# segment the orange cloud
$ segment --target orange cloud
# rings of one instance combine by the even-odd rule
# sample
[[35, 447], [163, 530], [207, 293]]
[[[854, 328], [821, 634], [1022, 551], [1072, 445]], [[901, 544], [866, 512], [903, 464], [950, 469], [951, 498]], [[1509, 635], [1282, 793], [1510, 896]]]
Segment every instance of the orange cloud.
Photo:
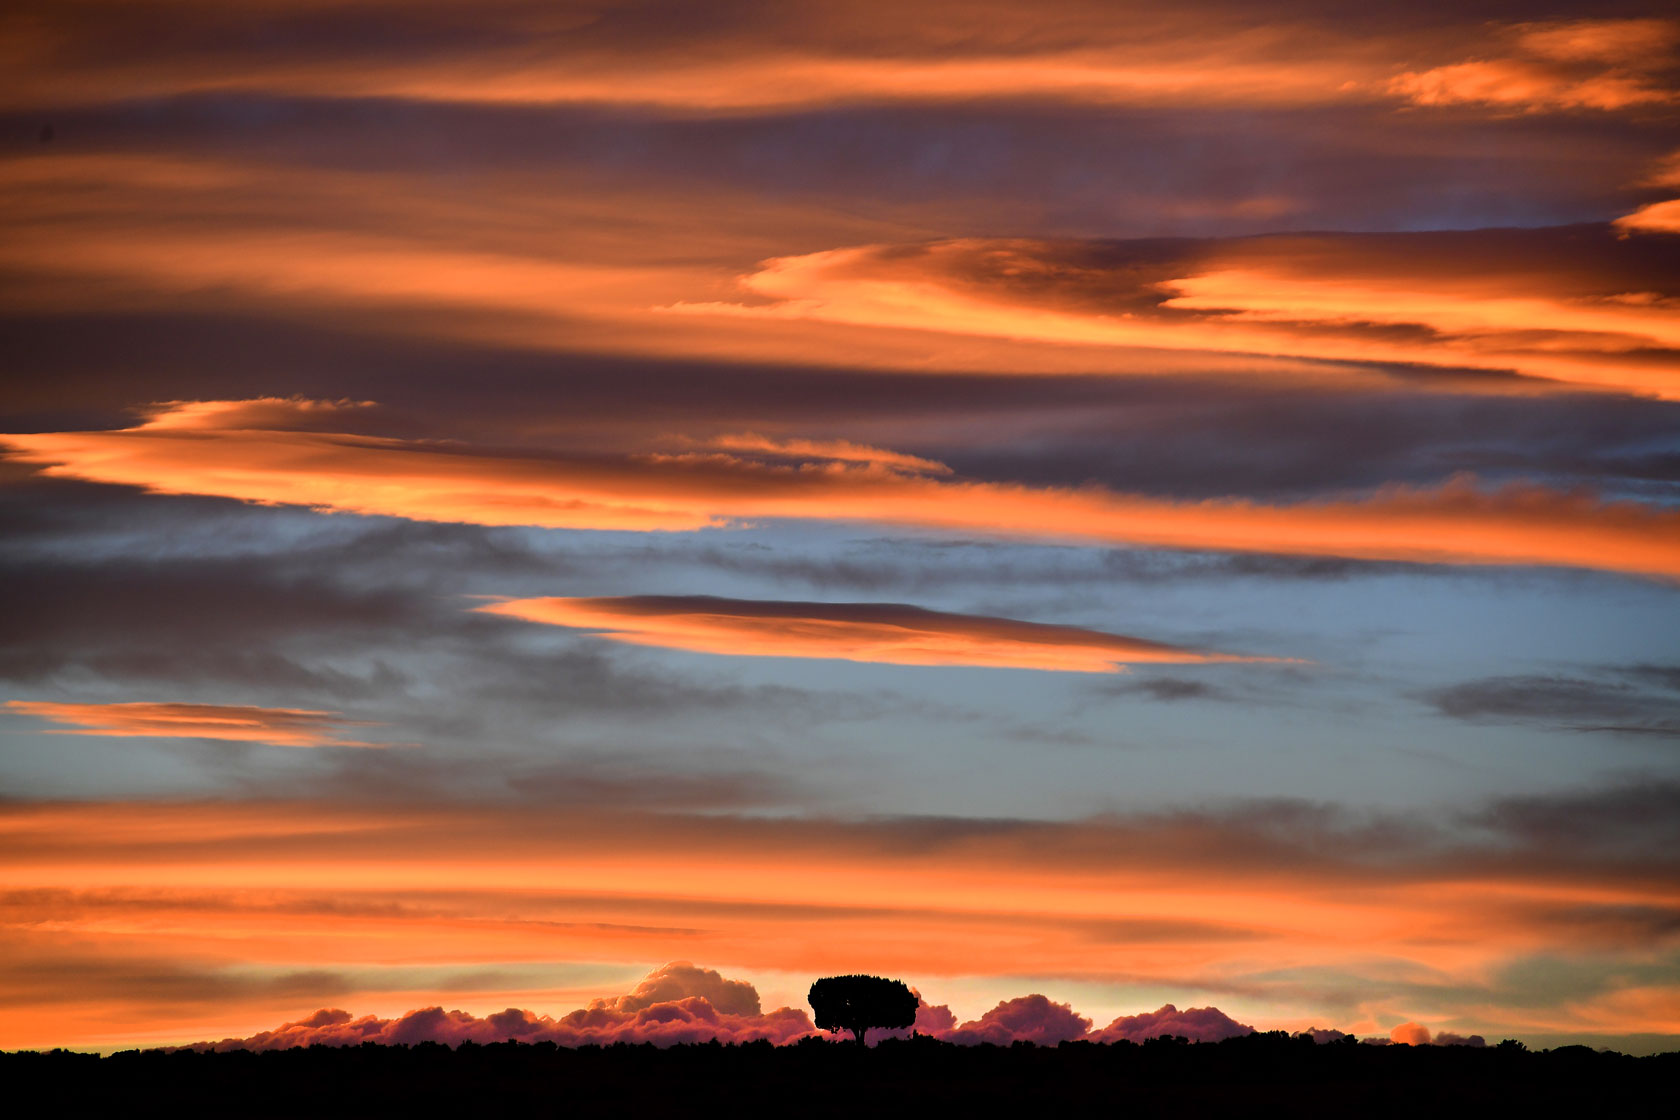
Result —
[[1445, 563], [1570, 565], [1670, 578], [1680, 575], [1680, 512], [1527, 486], [1482, 491], [1463, 479], [1431, 490], [1391, 487], [1363, 496], [1273, 506], [1236, 499], [1174, 501], [1095, 488], [1047, 488], [911, 474], [874, 464], [765, 462], [736, 456], [547, 458], [495, 456], [437, 444], [337, 433], [173, 425], [178, 404], [162, 408], [137, 427], [111, 431], [17, 434], [0, 438], [14, 460], [39, 465], [49, 475], [139, 487], [158, 493], [199, 494], [341, 512], [481, 524], [629, 530], [690, 530], [768, 518], [856, 521], [1020, 539]]
[[[1581, 951], [1580, 923], [1595, 915], [1646, 920], [1591, 946], [1629, 965], [1619, 1031], [1672, 1030], [1673, 1015], [1635, 965], [1675, 946], [1673, 858], [1661, 845], [1618, 857], [1564, 825], [1554, 846], [1520, 830], [1478, 842], [1431, 834], [1410, 841], [1405, 827], [1339, 827], [1308, 808], [1289, 816], [1274, 806], [1217, 816], [1184, 812], [1063, 822], [929, 819], [868, 821], [608, 812], [540, 806], [262, 802], [40, 804], [8, 802], [0, 816], [0, 997], [13, 1012], [0, 1020], [0, 1047], [222, 1037], [304, 1015], [330, 997], [387, 1017], [444, 999], [481, 1015], [522, 999], [552, 1006], [529, 962], [641, 962], [683, 956], [723, 966], [813, 975], [859, 967], [914, 978], [928, 991], [938, 977], [1046, 977], [1244, 992], [1243, 1018], [1266, 1006], [1319, 1016], [1356, 975], [1365, 993], [1404, 992], [1411, 977], [1429, 975], [1432, 1016], [1462, 988], [1461, 1016], [1538, 1030], [1600, 1029], [1605, 1014], [1500, 991], [1487, 980], [1513, 959]], [[612, 1009], [629, 1015], [695, 990], [654, 986]], [[714, 982], [705, 996], [716, 1010], [746, 1014], [745, 993]], [[485, 973], [500, 977], [438, 993], [441, 977]], [[370, 968], [412, 973], [374, 985]]]
[[363, 721], [347, 721], [334, 712], [313, 710], [202, 704], [147, 702], [99, 704], [59, 703], [15, 700], [4, 703], [7, 709], [79, 729], [52, 733], [128, 737], [194, 738], [254, 742], [293, 747], [382, 747], [388, 745], [337, 738], [342, 728], [369, 725]]
[[1628, 232], [1670, 234], [1680, 233], [1680, 200], [1666, 200], [1645, 205], [1633, 213], [1616, 219], [1613, 224], [1616, 228]]
[[1430, 1045], [1432, 1037], [1428, 1028], [1420, 1023], [1409, 1021], [1398, 1025], [1391, 1030], [1389, 1037], [1392, 1042], [1410, 1045]]
[[740, 451], [784, 458], [872, 464], [918, 473], [951, 474], [951, 468], [945, 464], [932, 460], [843, 440], [775, 439], [752, 433], [722, 435], [707, 442], [712, 446], [729, 451]]
[[[191, 30], [143, 58], [113, 52], [100, 31], [131, 16], [132, 4], [97, 18], [84, 3], [63, 17], [49, 6], [4, 28], [7, 59], [14, 64], [3, 100], [8, 105], [75, 104], [196, 93], [243, 91], [339, 98], [374, 97], [500, 104], [616, 104], [693, 114], [796, 109], [883, 101], [942, 102], [1011, 97], [1091, 104], [1236, 104], [1298, 105], [1373, 96], [1393, 54], [1393, 46], [1297, 20], [1261, 26], [1214, 11], [1106, 14], [1081, 5], [1049, 18], [1001, 2], [925, 11], [911, 24], [890, 21], [891, 9], [875, 0], [816, 8], [761, 5], [748, 18], [687, 25], [676, 36], [630, 14], [582, 13], [538, 5], [437, 4], [403, 38], [410, 51], [372, 41], [353, 23], [355, 50], [309, 49], [330, 36], [331, 10], [313, 32], [259, 38], [218, 36], [214, 6], [165, 0], [158, 15]], [[371, 21], [385, 3], [331, 5]], [[249, 14], [285, 26], [299, 11], [259, 11]]]
[[[184, 297], [203, 309], [327, 320], [365, 330], [570, 350], [918, 371], [1163, 373], [1163, 367], [1255, 378], [1253, 354], [1273, 360], [1265, 375], [1318, 382], [1380, 378], [1372, 368], [1323, 369], [1323, 360], [1515, 370], [1532, 378], [1669, 397], [1677, 391], [1671, 306], [1627, 304], [1627, 295], [1675, 296], [1671, 278], [1645, 276], [1631, 244], [1604, 269], [1533, 264], [1529, 241], [1556, 246], [1558, 231], [1264, 239], [1194, 243], [1164, 262], [1157, 246], [1135, 262], [1103, 243], [962, 240], [923, 245], [873, 245], [772, 259], [745, 280], [751, 302], [730, 302], [741, 267], [789, 244], [838, 244], [881, 237], [882, 224], [724, 190], [611, 189], [573, 169], [556, 184], [499, 171], [488, 187], [504, 205], [487, 211], [475, 194], [417, 191], [410, 176], [134, 154], [52, 154], [0, 162], [0, 198], [10, 219], [0, 264], [33, 277], [0, 296], [6, 308], [28, 311], [178, 309]], [[1654, 228], [1661, 210], [1625, 219], [1623, 228]], [[1150, 347], [1153, 352], [1116, 361], [1115, 347]]]
[[[1407, 30], [1385, 20], [1376, 33], [1352, 20], [1325, 21], [1280, 10], [1260, 22], [1227, 5], [1194, 3], [1151, 12], [1074, 3], [930, 5], [907, 25], [879, 0], [811, 6], [757, 5], [747, 18], [657, 28], [636, 13], [590, 12], [522, 4], [436, 4], [395, 43], [371, 41], [362, 29], [391, 6], [383, 0], [353, 0], [331, 5], [247, 5], [275, 34], [257, 37], [227, 35], [215, 7], [199, 0], [44, 6], [0, 28], [0, 46], [12, 68], [1, 102], [10, 106], [73, 105], [198, 93], [243, 92], [342, 98], [394, 98], [488, 104], [621, 104], [688, 115], [801, 110], [837, 105], [908, 102], [921, 104], [1011, 98], [1088, 105], [1307, 106], [1404, 98], [1418, 104], [1471, 103], [1546, 108], [1618, 108], [1664, 100], [1660, 64], [1674, 24], [1655, 18], [1494, 25], [1423, 19]], [[111, 38], [149, 15], [183, 29], [142, 58], [112, 49]], [[1526, 66], [1528, 72], [1491, 79], [1464, 71], [1487, 63]], [[1395, 74], [1420, 58], [1444, 64]], [[1467, 41], [1479, 55], [1464, 62]]]
[[963, 239], [910, 246], [866, 246], [772, 259], [741, 282], [767, 304], [679, 303], [669, 310], [689, 315], [800, 319], [1074, 345], [1250, 353], [1309, 359], [1510, 371], [1547, 383], [1680, 399], [1680, 296], [1672, 270], [1656, 273], [1635, 247], [1553, 231], [1472, 231], [1458, 234], [1285, 236], [1205, 243], [1163, 262], [1157, 250], [1129, 260], [1122, 244]]
[[609, 598], [540, 598], [513, 600], [480, 607], [480, 611], [546, 624], [590, 630], [609, 639], [634, 644], [731, 655], [836, 659], [906, 665], [974, 666], [1116, 673], [1122, 664], [1274, 660], [1191, 650], [1151, 641], [1079, 628], [933, 611], [898, 604], [750, 601], [701, 596], [636, 596]]
[[1680, 96], [1666, 81], [1680, 37], [1680, 22], [1652, 18], [1567, 21], [1547, 24], [1516, 24], [1503, 29], [1509, 55], [1468, 60], [1398, 75], [1388, 83], [1388, 92], [1421, 106], [1476, 104], [1526, 111], [1591, 109], [1606, 111], [1676, 104]]
[[[571, 166], [538, 172], [503, 169], [473, 179], [485, 192], [418, 190], [413, 175], [197, 157], [53, 152], [0, 162], [0, 265], [32, 276], [31, 284], [0, 287], [0, 307], [21, 312], [179, 311], [185, 298], [200, 310], [319, 321], [356, 330], [588, 353], [651, 353], [681, 358], [845, 368], [1088, 372], [1113, 366], [1111, 358], [989, 341], [977, 346], [930, 346], [921, 332], [866, 331], [818, 322], [669, 315], [658, 310], [679, 302], [728, 297], [741, 268], [793, 244], [839, 244], [880, 237], [882, 221], [705, 182], [669, 185], [627, 182]], [[1216, 360], [1201, 354], [1195, 368], [1205, 374]]]

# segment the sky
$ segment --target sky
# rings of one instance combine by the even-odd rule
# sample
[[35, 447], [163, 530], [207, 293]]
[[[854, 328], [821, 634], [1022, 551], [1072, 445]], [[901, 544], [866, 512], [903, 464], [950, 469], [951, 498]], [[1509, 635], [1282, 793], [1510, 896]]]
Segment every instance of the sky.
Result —
[[520, 0], [18, 0], [0, 18], [0, 1048], [112, 1049], [204, 1041], [801, 1038], [812, 979], [856, 972], [901, 978], [924, 996], [921, 1029], [961, 1041], [1320, 1030], [1377, 1038], [1680, 1050], [1680, 25], [1660, 3], [1402, 4], [878, 0], [555, 3]]

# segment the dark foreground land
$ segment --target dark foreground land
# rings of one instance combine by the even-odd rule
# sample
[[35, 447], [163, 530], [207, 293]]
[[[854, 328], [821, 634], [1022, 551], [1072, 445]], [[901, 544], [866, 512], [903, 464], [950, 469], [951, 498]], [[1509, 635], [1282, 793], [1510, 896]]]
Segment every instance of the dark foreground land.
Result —
[[777, 1049], [768, 1044], [559, 1048], [550, 1043], [403, 1047], [312, 1048], [259, 1053], [127, 1052], [105, 1058], [66, 1052], [0, 1054], [0, 1078], [12, 1100], [40, 1100], [42, 1114], [275, 1116], [479, 1115], [512, 1108], [517, 1116], [772, 1115], [799, 1117], [939, 1116], [944, 1114], [1044, 1116], [1075, 1109], [1129, 1117], [1282, 1115], [1356, 1117], [1485, 1116], [1664, 1116], [1680, 1098], [1680, 1053], [1638, 1058], [1575, 1047], [1533, 1053], [1512, 1045], [1491, 1048], [1319, 1045], [1273, 1033], [1203, 1045], [1162, 1038], [1145, 1044], [959, 1047], [926, 1039], [887, 1041], [870, 1051], [819, 1040]]

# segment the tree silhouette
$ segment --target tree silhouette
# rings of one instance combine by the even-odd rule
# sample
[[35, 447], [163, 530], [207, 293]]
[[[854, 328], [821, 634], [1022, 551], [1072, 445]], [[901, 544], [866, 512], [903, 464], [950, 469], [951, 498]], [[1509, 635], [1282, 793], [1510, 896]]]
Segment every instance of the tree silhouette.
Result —
[[919, 1000], [901, 981], [866, 975], [846, 975], [819, 979], [810, 988], [808, 996], [817, 1028], [836, 1032], [849, 1029], [860, 1046], [865, 1044], [865, 1034], [871, 1028], [895, 1029], [913, 1026]]

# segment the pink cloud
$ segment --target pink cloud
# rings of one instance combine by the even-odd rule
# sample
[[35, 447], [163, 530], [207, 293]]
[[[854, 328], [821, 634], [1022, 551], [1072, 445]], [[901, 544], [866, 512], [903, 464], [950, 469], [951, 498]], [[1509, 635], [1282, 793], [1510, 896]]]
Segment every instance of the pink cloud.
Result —
[[1353, 1035], [1335, 1029], [1314, 1027], [1297, 1033], [1291, 1037], [1300, 1038], [1309, 1038], [1314, 1042], [1320, 1044], [1332, 1043], [1355, 1037]]
[[1442, 1031], [1435, 1036], [1434, 1044], [1440, 1046], [1466, 1046], [1474, 1048], [1481, 1048], [1486, 1046], [1486, 1039], [1480, 1035], [1462, 1036], [1452, 1032]]
[[[653, 971], [626, 995], [598, 999], [557, 1018], [514, 1007], [483, 1016], [436, 1006], [417, 1009], [395, 1018], [359, 1017], [340, 1009], [326, 1009], [254, 1036], [194, 1044], [199, 1050], [266, 1050], [315, 1045], [352, 1046], [367, 1042], [388, 1045], [434, 1042], [454, 1047], [464, 1043], [549, 1042], [568, 1047], [619, 1042], [665, 1046], [713, 1041], [737, 1043], [763, 1039], [780, 1046], [811, 1036], [821, 1037], [805, 1010], [787, 1007], [764, 1012], [754, 986], [680, 960]], [[876, 1032], [870, 1041], [909, 1037], [912, 1031], [958, 1045], [1032, 1043], [1049, 1046], [1076, 1040], [1140, 1042], [1166, 1034], [1206, 1043], [1252, 1032], [1213, 1007], [1180, 1011], [1169, 1003], [1157, 1011], [1117, 1019], [1101, 1031], [1092, 1032], [1092, 1020], [1039, 993], [1002, 1001], [975, 1020], [961, 1023], [947, 1005], [920, 1004], [913, 1029]], [[1442, 1035], [1442, 1044], [1482, 1045], [1481, 1039]], [[1344, 1036], [1340, 1032], [1313, 1030], [1316, 1042]]]
[[928, 1032], [947, 1041], [963, 1044], [991, 1043], [1004, 1046], [1016, 1041], [1030, 1041], [1040, 1045], [1053, 1045], [1086, 1037], [1091, 1027], [1091, 1020], [1074, 1012], [1069, 1005], [1057, 1003], [1038, 993], [1001, 1002], [978, 1019], [942, 1033], [937, 1030]]
[[870, 1031], [867, 1045], [874, 1046], [887, 1039], [907, 1039], [916, 1034], [946, 1039], [958, 1027], [958, 1019], [947, 1005], [930, 1005], [916, 988], [912, 987], [912, 991], [920, 1001], [913, 1024], [910, 1028]]
[[219, 1050], [265, 1050], [314, 1045], [345, 1046], [368, 1042], [409, 1045], [429, 1041], [456, 1047], [465, 1042], [484, 1044], [514, 1039], [528, 1043], [550, 1041], [563, 1046], [646, 1042], [661, 1046], [717, 1040], [728, 1043], [765, 1039], [781, 1045], [816, 1032], [806, 1011], [785, 1007], [762, 1013], [758, 993], [750, 983], [725, 979], [716, 971], [698, 968], [688, 962], [673, 962], [650, 974], [628, 995], [599, 999], [558, 1019], [515, 1007], [483, 1017], [439, 1006], [417, 1009], [393, 1020], [369, 1016], [355, 1019], [346, 1011], [331, 1008], [248, 1038], [198, 1044], [195, 1048]]
[[745, 981], [728, 980], [715, 970], [703, 969], [680, 960], [667, 965], [646, 977], [632, 993], [612, 1000], [595, 1002], [625, 1012], [638, 1012], [662, 1003], [669, 1003], [693, 997], [703, 998], [713, 1008], [724, 1014], [743, 1016], [758, 1015], [761, 1010], [759, 996], [755, 988]]
[[1193, 1042], [1210, 1042], [1251, 1034], [1255, 1028], [1237, 1022], [1214, 1007], [1192, 1008], [1181, 1011], [1169, 1002], [1156, 1011], [1120, 1017], [1092, 1036], [1093, 1041], [1113, 1042], [1122, 1040], [1140, 1042], [1166, 1035], [1183, 1037]]

